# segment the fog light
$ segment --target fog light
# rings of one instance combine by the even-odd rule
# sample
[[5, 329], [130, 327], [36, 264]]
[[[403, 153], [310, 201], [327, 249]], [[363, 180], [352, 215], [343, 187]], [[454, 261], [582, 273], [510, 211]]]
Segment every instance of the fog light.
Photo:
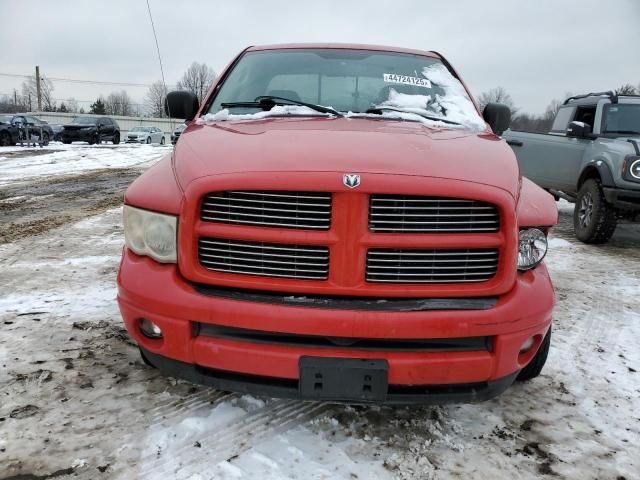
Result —
[[151, 321], [144, 318], [139, 320], [139, 328], [143, 335], [151, 339], [157, 339], [162, 338], [162, 331], [158, 325]]
[[520, 351], [520, 353], [524, 353], [531, 349], [534, 344], [535, 340], [535, 337], [532, 337], [528, 339], [522, 344]]

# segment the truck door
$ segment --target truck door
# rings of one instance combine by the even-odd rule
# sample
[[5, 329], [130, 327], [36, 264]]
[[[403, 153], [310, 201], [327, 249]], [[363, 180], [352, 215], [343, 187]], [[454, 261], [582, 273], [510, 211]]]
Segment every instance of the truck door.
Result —
[[571, 138], [566, 136], [566, 128], [571, 121], [583, 121], [593, 126], [593, 119], [595, 115], [595, 105], [593, 106], [568, 106], [560, 108], [552, 126], [551, 131], [546, 140], [547, 144], [543, 154], [539, 158], [543, 172], [543, 177], [550, 187], [569, 193], [576, 193], [576, 184], [585, 151], [592, 143], [591, 139]]

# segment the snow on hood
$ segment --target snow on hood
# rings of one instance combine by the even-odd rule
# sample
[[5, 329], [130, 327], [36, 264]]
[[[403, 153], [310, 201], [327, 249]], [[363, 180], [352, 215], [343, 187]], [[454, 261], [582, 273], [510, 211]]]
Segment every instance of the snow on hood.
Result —
[[244, 120], [250, 120], [261, 119], [272, 116], [295, 115], [301, 115], [330, 116], [332, 115], [322, 113], [305, 106], [291, 105], [277, 105], [266, 111], [262, 111], [250, 114], [231, 114], [227, 108], [214, 113], [209, 113], [199, 118], [196, 122], [198, 124], [210, 124], [219, 121]]
[[[452, 128], [465, 128], [480, 132], [486, 128], [485, 122], [478, 113], [474, 105], [460, 81], [453, 76], [443, 64], [435, 64], [424, 68], [422, 73], [424, 77], [444, 91], [444, 95], [435, 94], [435, 98], [430, 95], [414, 95], [400, 93], [390, 88], [389, 98], [378, 106], [402, 109], [404, 112], [383, 111], [383, 115], [418, 120], [429, 125]], [[426, 115], [434, 117], [440, 117], [444, 120], [455, 122], [460, 125], [425, 118], [420, 115]]]

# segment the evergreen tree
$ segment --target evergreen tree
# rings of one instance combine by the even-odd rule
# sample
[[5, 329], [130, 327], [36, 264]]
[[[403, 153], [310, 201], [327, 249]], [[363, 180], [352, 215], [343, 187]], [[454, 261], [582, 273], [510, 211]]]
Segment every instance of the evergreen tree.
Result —
[[90, 107], [90, 113], [100, 115], [105, 115], [106, 113], [105, 102], [101, 99], [103, 98], [98, 98]]

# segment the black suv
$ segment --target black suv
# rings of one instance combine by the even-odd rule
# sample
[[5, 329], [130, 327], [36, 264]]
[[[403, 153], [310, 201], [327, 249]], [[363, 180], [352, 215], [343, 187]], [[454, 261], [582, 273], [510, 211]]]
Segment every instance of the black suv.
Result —
[[91, 116], [85, 117], [76, 117], [72, 123], [64, 125], [61, 135], [63, 143], [68, 144], [75, 141], [85, 141], [92, 145], [104, 141], [111, 141], [115, 144], [119, 144], [120, 140], [120, 129], [116, 121], [108, 117]]
[[27, 129], [31, 137], [41, 138], [41, 145], [48, 145], [49, 141], [53, 139], [53, 131], [48, 123], [30, 115], [25, 115], [20, 114], [16, 115], [0, 115], [0, 146], [5, 146], [14, 145], [21, 141], [27, 141]]

